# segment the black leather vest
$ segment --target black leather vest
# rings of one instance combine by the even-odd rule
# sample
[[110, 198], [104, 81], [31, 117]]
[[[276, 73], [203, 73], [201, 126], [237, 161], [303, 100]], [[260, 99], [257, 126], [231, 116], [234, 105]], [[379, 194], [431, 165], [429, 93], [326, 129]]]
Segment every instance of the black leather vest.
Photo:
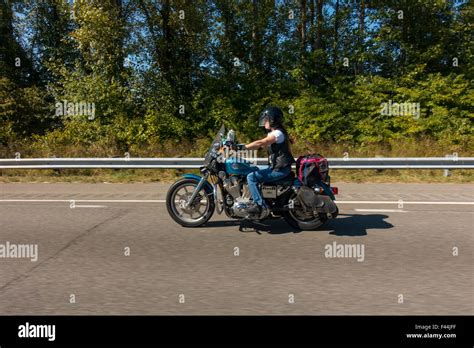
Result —
[[279, 144], [275, 143], [271, 144], [268, 149], [270, 166], [273, 170], [277, 171], [281, 168], [287, 167], [292, 165], [291, 164], [295, 162], [294, 158], [290, 151], [289, 146], [289, 142], [288, 135], [284, 131], [280, 129], [284, 133], [285, 137], [284, 142]]

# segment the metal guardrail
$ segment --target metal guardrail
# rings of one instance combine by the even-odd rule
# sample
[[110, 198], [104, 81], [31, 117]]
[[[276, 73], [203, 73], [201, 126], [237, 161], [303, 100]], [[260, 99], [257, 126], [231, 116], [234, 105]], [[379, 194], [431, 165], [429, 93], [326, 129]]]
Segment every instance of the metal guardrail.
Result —
[[[127, 169], [195, 169], [201, 167], [205, 158], [134, 158], [124, 157], [122, 158], [54, 158], [10, 159], [0, 159], [0, 169], [75, 169], [98, 168]], [[328, 158], [331, 169], [474, 169], [474, 157], [431, 157], [381, 158]], [[267, 165], [267, 158], [257, 158], [257, 165], [262, 166]]]

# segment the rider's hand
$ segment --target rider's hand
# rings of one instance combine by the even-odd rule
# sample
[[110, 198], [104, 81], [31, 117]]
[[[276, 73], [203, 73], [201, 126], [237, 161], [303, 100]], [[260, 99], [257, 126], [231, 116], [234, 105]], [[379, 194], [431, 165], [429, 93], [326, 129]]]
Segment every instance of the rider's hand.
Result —
[[236, 147], [237, 150], [245, 150], [246, 148], [245, 144], [237, 144]]

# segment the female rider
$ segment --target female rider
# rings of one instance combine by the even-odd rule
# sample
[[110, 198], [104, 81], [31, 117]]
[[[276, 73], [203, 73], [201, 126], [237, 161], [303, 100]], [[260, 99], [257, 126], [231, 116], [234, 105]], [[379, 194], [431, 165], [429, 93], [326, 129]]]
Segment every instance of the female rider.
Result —
[[264, 127], [268, 132], [267, 136], [263, 139], [257, 140], [245, 145], [245, 149], [253, 150], [268, 146], [269, 160], [269, 167], [264, 169], [253, 172], [247, 175], [247, 183], [254, 202], [247, 210], [250, 214], [260, 215], [265, 203], [258, 188], [258, 184], [280, 180], [289, 175], [291, 171], [291, 166], [294, 162], [294, 158], [290, 150], [290, 140], [287, 132], [282, 124], [283, 118], [283, 113], [278, 107], [270, 106], [261, 113], [259, 121], [259, 126]]

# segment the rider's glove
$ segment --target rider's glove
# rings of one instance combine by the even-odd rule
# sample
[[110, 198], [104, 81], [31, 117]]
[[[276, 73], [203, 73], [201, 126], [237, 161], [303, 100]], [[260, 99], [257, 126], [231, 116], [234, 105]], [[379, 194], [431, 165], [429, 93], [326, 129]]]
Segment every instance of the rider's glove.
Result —
[[237, 144], [236, 147], [237, 150], [245, 150], [246, 148], [245, 144]]

